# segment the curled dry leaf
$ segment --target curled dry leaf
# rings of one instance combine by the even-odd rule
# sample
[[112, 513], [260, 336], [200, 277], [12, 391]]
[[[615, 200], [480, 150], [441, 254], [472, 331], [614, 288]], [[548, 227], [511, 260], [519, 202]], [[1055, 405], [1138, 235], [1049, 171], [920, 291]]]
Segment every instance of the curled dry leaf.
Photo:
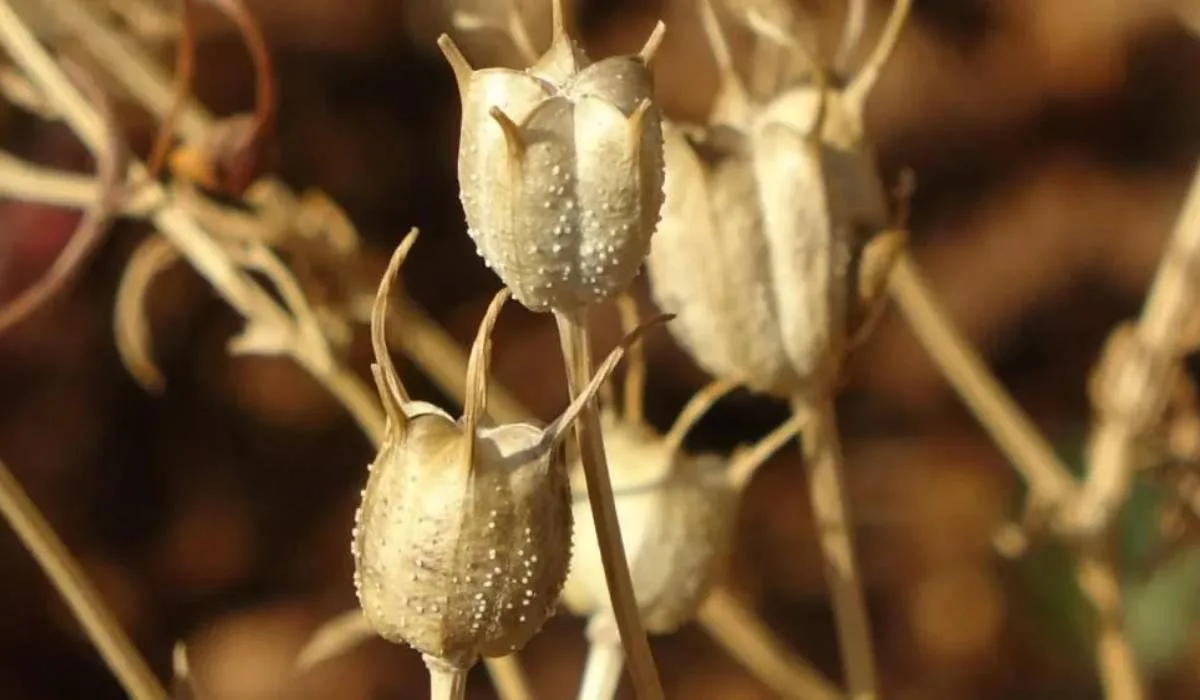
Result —
[[[718, 17], [709, 0], [699, 3], [704, 26], [721, 72], [722, 84], [707, 127], [666, 126], [664, 132], [667, 173], [663, 218], [647, 261], [652, 291], [660, 307], [680, 316], [672, 332], [703, 368], [716, 376], [747, 385], [751, 389], [790, 398], [827, 396], [835, 385], [844, 353], [858, 341], [862, 328], [878, 306], [879, 298], [861, 298], [860, 289], [881, 295], [883, 284], [860, 279], [863, 274], [885, 275], [898, 247], [893, 236], [882, 234], [889, 222], [888, 203], [862, 125], [863, 105], [896, 43], [911, 0], [898, 0], [880, 41], [862, 69], [840, 90], [833, 89], [824, 70], [818, 69], [811, 82], [789, 86], [766, 102], [754, 101], [735, 71]], [[806, 50], [783, 30], [752, 13], [746, 19], [760, 39], [791, 50], [797, 62], [817, 65]]]
[[607, 299], [625, 290], [641, 266], [661, 210], [663, 173], [661, 117], [652, 100], [652, 76], [648, 66], [661, 41], [664, 28], [660, 22], [638, 55], [610, 57], [593, 64], [564, 28], [562, 0], [554, 0], [554, 42], [542, 58], [525, 71], [500, 68], [473, 70], [449, 36], [439, 38], [439, 45], [455, 73], [463, 105], [458, 168], [462, 200], [469, 232], [480, 254], [524, 306], [537, 311], [572, 311]]
[[81, 220], [65, 246], [46, 273], [11, 301], [0, 307], [0, 333], [14, 326], [30, 316], [64, 289], [90, 256], [103, 242], [115, 215], [119, 212], [124, 191], [126, 160], [125, 144], [110, 101], [96, 80], [80, 66], [64, 59], [63, 66], [80, 85], [97, 108], [106, 128], [106, 145], [97, 157], [97, 201], [85, 211]]
[[114, 317], [114, 331], [116, 348], [123, 364], [138, 384], [150, 393], [161, 393], [165, 387], [165, 379], [153, 358], [152, 339], [145, 313], [145, 299], [155, 278], [179, 260], [179, 252], [165, 239], [156, 235], [151, 235], [139, 245], [128, 261], [117, 290]]
[[598, 369], [587, 388], [556, 421], [543, 428], [531, 423], [489, 425], [485, 418], [489, 337], [508, 292], [500, 292], [489, 307], [471, 351], [468, 367], [467, 401], [463, 417], [457, 421], [436, 406], [410, 400], [399, 381], [386, 346], [384, 322], [391, 281], [415, 239], [415, 232], [399, 246], [379, 288], [372, 320], [372, 340], [377, 362], [372, 368], [389, 420], [384, 440], [374, 464], [357, 514], [353, 542], [356, 590], [367, 621], [382, 638], [412, 646], [424, 654], [434, 676], [449, 668], [464, 672], [481, 656], [504, 656], [524, 646], [551, 613], [566, 575], [572, 516], [562, 442], [577, 417], [643, 330], [666, 319], [660, 316], [626, 338]]

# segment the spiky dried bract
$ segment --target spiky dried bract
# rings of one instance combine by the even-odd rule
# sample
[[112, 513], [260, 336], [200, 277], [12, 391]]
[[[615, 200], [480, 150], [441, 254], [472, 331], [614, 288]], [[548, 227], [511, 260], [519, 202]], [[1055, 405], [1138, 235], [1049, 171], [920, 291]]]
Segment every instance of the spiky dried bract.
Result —
[[[655, 432], [620, 420], [606, 412], [603, 431], [622, 534], [638, 607], [647, 630], [654, 634], [669, 634], [692, 619], [720, 574], [732, 548], [738, 494], [725, 479], [724, 460], [714, 455], [690, 456], [679, 454]], [[610, 604], [594, 532], [585, 500], [576, 503], [576, 527], [570, 573], [561, 597], [574, 614], [589, 615], [608, 609]]]
[[652, 100], [653, 82], [648, 64], [661, 40], [661, 22], [639, 55], [612, 57], [592, 63], [564, 30], [559, 17], [552, 46], [535, 65], [524, 71], [501, 68], [473, 70], [447, 35], [438, 42], [457, 75], [462, 107], [458, 169], [462, 201], [470, 234], [480, 254], [522, 304], [536, 311], [569, 311], [606, 300], [626, 289], [641, 267], [660, 214], [663, 196], [662, 116]]
[[[823, 78], [786, 88], [766, 103], [752, 102], [734, 71], [712, 7], [705, 1], [700, 9], [722, 73], [722, 89], [715, 104], [712, 126], [690, 129], [668, 125], [664, 128], [667, 169], [663, 215], [647, 261], [652, 291], [660, 307], [679, 316], [671, 331], [702, 367], [718, 377], [743, 383], [753, 390], [785, 397], [826, 395], [836, 380], [842, 356], [871, 312], [875, 299], [859, 299], [858, 261], [873, 235], [887, 227], [888, 207], [870, 148], [862, 134], [861, 101], [878, 71], [840, 91], [831, 91]], [[754, 27], [770, 40], [788, 43], [767, 28]]]
[[552, 612], [568, 570], [572, 521], [569, 486], [562, 443], [576, 419], [644, 329], [667, 318], [662, 316], [627, 336], [598, 369], [586, 389], [552, 424], [542, 427], [528, 422], [485, 427], [487, 368], [491, 333], [500, 310], [509, 295], [506, 289], [494, 298], [480, 327], [468, 363], [465, 413], [458, 421], [431, 404], [409, 400], [393, 367], [386, 345], [384, 323], [391, 282], [416, 235], [411, 236], [399, 247], [379, 288], [372, 316], [372, 339], [377, 363], [372, 368], [388, 417], [387, 430], [363, 494], [353, 538], [356, 591], [366, 619], [380, 636], [464, 669], [481, 656], [504, 656], [524, 646]]

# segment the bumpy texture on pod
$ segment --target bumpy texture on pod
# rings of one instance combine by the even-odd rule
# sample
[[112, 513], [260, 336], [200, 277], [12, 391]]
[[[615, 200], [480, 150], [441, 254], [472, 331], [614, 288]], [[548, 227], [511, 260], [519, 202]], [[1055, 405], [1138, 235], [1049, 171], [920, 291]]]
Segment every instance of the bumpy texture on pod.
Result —
[[[670, 634], [692, 619], [720, 574], [732, 548], [738, 495], [725, 479], [725, 460], [716, 455], [689, 456], [676, 453], [660, 436], [641, 426], [632, 425], [604, 412], [603, 431], [620, 523], [636, 599], [647, 630], [653, 634]], [[561, 597], [564, 603], [574, 614], [589, 615], [609, 608], [609, 599], [586, 498], [576, 498], [576, 526], [569, 576]], [[584, 487], [579, 477], [577, 487], [581, 492]]]
[[501, 68], [473, 70], [449, 38], [443, 35], [438, 42], [456, 75], [463, 107], [458, 168], [462, 201], [470, 234], [480, 254], [523, 305], [536, 311], [566, 311], [603, 301], [627, 288], [642, 264], [659, 217], [663, 198], [663, 165], [661, 115], [652, 100], [652, 76], [648, 65], [661, 41], [663, 26], [660, 22], [639, 55], [610, 57], [593, 64], [564, 30], [560, 0], [555, 0], [554, 40], [549, 50], [535, 65], [524, 71]]
[[[886, 37], [865, 70], [843, 90], [833, 91], [819, 72], [815, 84], [790, 85], [765, 104], [752, 103], [738, 79], [710, 3], [700, 2], [705, 26], [723, 76], [710, 127], [664, 126], [666, 172], [663, 216], [647, 262], [652, 291], [660, 307], [679, 316], [671, 332], [704, 369], [716, 376], [744, 384], [754, 390], [789, 397], [823, 393], [836, 380], [841, 358], [872, 310], [859, 293], [864, 245], [888, 224], [888, 206], [871, 151], [862, 134], [862, 102], [878, 74], [878, 65], [890, 52], [909, 0], [899, 0]], [[757, 33], [800, 52], [799, 47], [777, 30], [756, 25]]]
[[415, 238], [412, 234], [397, 251], [380, 286], [372, 316], [372, 338], [377, 362], [372, 368], [388, 417], [386, 436], [373, 465], [356, 518], [353, 549], [357, 595], [367, 621], [380, 636], [465, 669], [480, 656], [503, 656], [523, 647], [552, 612], [566, 576], [572, 524], [569, 487], [562, 442], [575, 419], [647, 324], [626, 338], [600, 366], [587, 390], [555, 421], [545, 428], [529, 423], [485, 425], [487, 368], [491, 332], [508, 292], [498, 294], [487, 311], [469, 358], [465, 412], [457, 422], [438, 407], [408, 399], [388, 354], [383, 324], [391, 282]]

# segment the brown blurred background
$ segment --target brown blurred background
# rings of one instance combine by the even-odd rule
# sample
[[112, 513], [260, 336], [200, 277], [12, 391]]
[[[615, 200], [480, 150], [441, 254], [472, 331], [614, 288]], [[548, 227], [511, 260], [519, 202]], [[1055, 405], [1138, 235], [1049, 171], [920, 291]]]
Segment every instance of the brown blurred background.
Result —
[[[157, 282], [150, 306], [157, 355], [167, 375], [168, 391], [156, 398], [137, 389], [117, 360], [110, 331], [115, 284], [144, 227], [122, 223], [71, 292], [0, 340], [0, 453], [59, 530], [160, 672], [167, 674], [172, 642], [188, 641], [197, 677], [219, 698], [421, 698], [425, 692], [425, 670], [412, 652], [375, 642], [292, 685], [285, 680], [290, 659], [319, 621], [354, 605], [348, 533], [370, 450], [348, 417], [304, 373], [283, 359], [228, 359], [223, 347], [238, 321], [195, 275], [181, 266]], [[869, 106], [868, 123], [887, 174], [913, 167], [920, 183], [913, 204], [914, 249], [948, 309], [1064, 454], [1075, 461], [1088, 418], [1085, 379], [1112, 324], [1137, 312], [1200, 146], [1200, 47], [1165, 0], [916, 0], [913, 19]], [[1017, 563], [997, 556], [990, 543], [995, 528], [1017, 513], [1021, 486], [894, 312], [856, 357], [840, 404], [858, 533], [887, 700], [1098, 699], [1082, 612], [1061, 553], [1044, 546]], [[378, 260], [415, 224], [425, 232], [406, 268], [409, 292], [465, 343], [498, 282], [475, 255], [464, 232], [454, 178], [458, 102], [450, 73], [432, 43], [449, 15], [437, 0], [249, 0], [271, 41], [280, 79], [280, 173], [296, 187], [322, 187], [348, 210]], [[759, 473], [747, 495], [731, 583], [793, 647], [835, 678], [840, 667], [798, 456], [787, 449]], [[118, 698], [116, 685], [16, 539], [0, 527], [0, 699]], [[711, 61], [690, 2], [585, 2], [577, 18], [592, 56], [634, 49], [659, 15], [669, 26], [655, 78], [665, 110], [677, 118], [702, 118], [716, 84]], [[1158, 699], [1200, 698], [1200, 577], [1191, 556], [1155, 575], [1129, 564], [1131, 624]], [[497, 376], [541, 416], [550, 418], [566, 401], [552, 322], [512, 307], [501, 322], [495, 347]], [[669, 697], [747, 700], [772, 696], [696, 629], [654, 641]], [[74, 227], [75, 215], [40, 206], [0, 201], [0, 299], [10, 298], [48, 265]], [[220, 114], [247, 108], [253, 87], [245, 54], [226, 23], [213, 17], [203, 22], [198, 94]], [[561, 614], [522, 656], [543, 698], [573, 698], [584, 651], [581, 622]], [[740, 394], [715, 409], [691, 438], [694, 447], [725, 450], [763, 434], [784, 417], [784, 407]], [[662, 427], [705, 379], [661, 333], [651, 342], [650, 417]], [[26, 158], [67, 167], [87, 166], [83, 150], [64, 129], [7, 111], [0, 122], [4, 147]], [[1132, 507], [1125, 533], [1135, 563], [1155, 539], [1153, 492]], [[476, 65], [515, 61], [500, 36], [463, 42]], [[838, 35], [841, 3], [812, 3], [829, 43]], [[154, 124], [131, 108], [127, 128], [135, 147], [146, 149]], [[538, 42], [546, 37], [545, 6], [530, 0]], [[431, 385], [412, 373], [412, 393], [438, 399]], [[868, 42], [889, 4], [873, 2]], [[470, 697], [493, 697], [481, 671]], [[353, 360], [364, 368], [369, 350], [359, 342]], [[615, 319], [606, 318], [605, 344], [616, 338]]]

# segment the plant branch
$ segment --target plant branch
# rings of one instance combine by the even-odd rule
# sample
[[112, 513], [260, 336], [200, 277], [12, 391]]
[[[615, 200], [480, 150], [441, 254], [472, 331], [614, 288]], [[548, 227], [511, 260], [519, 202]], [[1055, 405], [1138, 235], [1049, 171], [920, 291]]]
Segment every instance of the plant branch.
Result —
[[128, 695], [135, 700], [165, 700], [168, 695], [134, 644], [121, 628], [119, 622], [73, 557], [5, 464], [0, 460], [0, 513], [12, 528], [62, 597], [107, 665], [112, 671]]
[[1126, 342], [1111, 342], [1094, 375], [1094, 398], [1096, 421], [1088, 446], [1089, 470], [1071, 514], [1071, 531], [1086, 537], [1105, 530], [1125, 499], [1135, 467], [1139, 440], [1161, 423], [1173, 388], [1173, 380], [1190, 320], [1196, 309], [1200, 288], [1200, 169], [1198, 165], [1184, 205], [1165, 250], [1138, 320], [1124, 337]]
[[[577, 447], [583, 467], [598, 543], [615, 619], [636, 693], [640, 700], [663, 700], [663, 691], [636, 601], [629, 569], [625, 556], [603, 442], [597, 401], [593, 400], [588, 403], [574, 429]], [[590, 335], [587, 328], [586, 310], [571, 314], [555, 312], [566, 370], [569, 390], [572, 400], [584, 391], [593, 369], [590, 348]]]
[[823, 405], [811, 406], [798, 399], [793, 402], [793, 413], [801, 417], [802, 450], [808, 478], [810, 500], [816, 524], [842, 652], [842, 660], [849, 697], [853, 700], [872, 700], [877, 697], [875, 665], [869, 620], [861, 578], [858, 570], [851, 527], [849, 500], [845, 485], [841, 449], [832, 403], [827, 400]]
[[1098, 542], [1084, 545], [1076, 561], [1076, 579], [1080, 588], [1095, 610], [1098, 618], [1098, 631], [1095, 654], [1097, 668], [1107, 700], [1142, 700], [1145, 696], [1134, 652], [1125, 632], [1120, 586], [1109, 545]]

